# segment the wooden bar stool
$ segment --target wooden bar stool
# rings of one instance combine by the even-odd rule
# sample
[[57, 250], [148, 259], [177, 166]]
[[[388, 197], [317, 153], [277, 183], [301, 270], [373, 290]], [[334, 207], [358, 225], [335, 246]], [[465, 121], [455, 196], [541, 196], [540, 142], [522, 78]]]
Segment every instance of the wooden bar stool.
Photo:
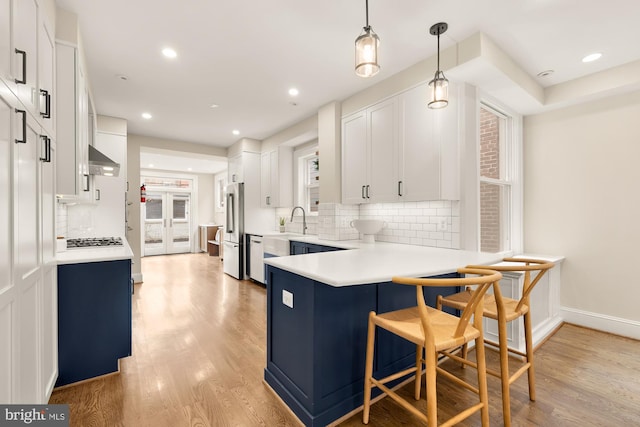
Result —
[[[480, 266], [468, 266], [468, 268], [481, 269], [489, 269], [502, 272], [524, 272], [522, 296], [519, 300], [503, 297], [498, 282], [493, 287], [493, 295], [488, 294], [484, 296], [484, 303], [483, 316], [497, 320], [498, 328], [499, 344], [485, 339], [485, 344], [498, 348], [500, 353], [500, 373], [487, 368], [487, 373], [500, 378], [502, 386], [503, 416], [505, 426], [511, 426], [510, 399], [509, 386], [525, 372], [528, 372], [529, 396], [531, 401], [535, 401], [535, 390], [534, 367], [530, 306], [530, 293], [546, 272], [554, 266], [554, 262], [525, 258], [505, 258], [506, 265]], [[526, 348], [525, 353], [508, 347], [507, 323], [515, 320], [524, 316], [524, 325]], [[438, 295], [436, 308], [440, 309], [445, 306], [463, 310], [471, 301], [472, 293], [468, 290], [456, 294], [444, 297]], [[524, 364], [511, 376], [509, 369], [509, 352], [524, 357]], [[462, 358], [467, 359], [467, 348], [466, 343], [462, 349]], [[537, 272], [532, 282], [531, 276]]]
[[[489, 286], [500, 281], [502, 274], [484, 269], [460, 268], [457, 273], [474, 275], [473, 277], [451, 278], [417, 278], [393, 277], [392, 281], [399, 284], [416, 286], [417, 307], [379, 314], [369, 312], [365, 373], [363, 422], [367, 424], [369, 420], [372, 387], [377, 387], [410, 412], [432, 427], [437, 425], [437, 407], [436, 374], [442, 374], [459, 385], [470, 390], [479, 395], [479, 403], [465, 409], [445, 422], [442, 426], [450, 426], [465, 419], [474, 413], [480, 411], [483, 426], [489, 426], [488, 399], [485, 366], [482, 326], [483, 297]], [[416, 366], [380, 379], [373, 378], [373, 366], [375, 331], [376, 326], [385, 329], [415, 344], [416, 348]], [[423, 286], [467, 286], [476, 284], [477, 286], [460, 318], [427, 306], [424, 299]], [[472, 385], [446, 371], [438, 366], [438, 354], [442, 354], [464, 363], [471, 363], [446, 351], [457, 348], [473, 339], [479, 350], [477, 361], [478, 387]], [[426, 375], [426, 415], [417, 409], [384, 384], [415, 372], [415, 399], [420, 400], [421, 379], [424, 365]], [[473, 324], [470, 323], [473, 315]]]

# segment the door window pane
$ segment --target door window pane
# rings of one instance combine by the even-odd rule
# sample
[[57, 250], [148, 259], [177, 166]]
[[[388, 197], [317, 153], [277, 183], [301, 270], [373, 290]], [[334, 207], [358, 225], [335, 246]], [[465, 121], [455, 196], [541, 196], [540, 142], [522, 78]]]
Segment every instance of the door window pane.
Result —
[[146, 220], [161, 220], [163, 217], [163, 206], [161, 197], [147, 197], [145, 204], [146, 208]]
[[177, 219], [186, 219], [186, 200], [173, 199], [173, 216], [174, 220]]

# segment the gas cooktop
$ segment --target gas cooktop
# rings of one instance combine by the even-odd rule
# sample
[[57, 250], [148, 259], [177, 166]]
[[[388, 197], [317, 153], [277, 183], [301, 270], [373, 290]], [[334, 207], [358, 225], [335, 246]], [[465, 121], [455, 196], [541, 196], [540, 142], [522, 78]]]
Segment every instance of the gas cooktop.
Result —
[[67, 239], [67, 249], [78, 248], [99, 247], [118, 246], [122, 246], [123, 244], [121, 237], [101, 237], [97, 238], [87, 238]]

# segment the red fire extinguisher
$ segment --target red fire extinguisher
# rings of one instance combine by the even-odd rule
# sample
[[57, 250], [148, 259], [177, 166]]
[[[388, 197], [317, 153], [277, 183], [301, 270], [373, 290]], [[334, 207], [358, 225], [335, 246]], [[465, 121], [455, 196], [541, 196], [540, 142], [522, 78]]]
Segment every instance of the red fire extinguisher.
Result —
[[141, 204], [146, 202], [146, 188], [144, 184], [140, 187]]

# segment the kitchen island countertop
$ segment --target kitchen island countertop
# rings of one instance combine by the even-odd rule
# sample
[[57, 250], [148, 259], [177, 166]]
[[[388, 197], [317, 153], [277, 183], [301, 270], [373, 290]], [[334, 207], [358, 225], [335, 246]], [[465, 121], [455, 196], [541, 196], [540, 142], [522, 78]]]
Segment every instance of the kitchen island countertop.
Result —
[[493, 264], [501, 261], [503, 255], [490, 253], [379, 242], [371, 243], [364, 243], [360, 241], [320, 241], [316, 238], [309, 237], [300, 239], [293, 237], [289, 240], [304, 241], [346, 248], [354, 248], [349, 250], [270, 258], [263, 260], [266, 264], [336, 287], [374, 283], [389, 282], [393, 276], [425, 277], [454, 272], [459, 268], [471, 264]]
[[133, 253], [126, 239], [122, 238], [123, 246], [117, 246], [95, 247], [66, 249], [65, 251], [57, 252], [56, 259], [58, 265], [97, 262], [120, 260], [133, 258]]

